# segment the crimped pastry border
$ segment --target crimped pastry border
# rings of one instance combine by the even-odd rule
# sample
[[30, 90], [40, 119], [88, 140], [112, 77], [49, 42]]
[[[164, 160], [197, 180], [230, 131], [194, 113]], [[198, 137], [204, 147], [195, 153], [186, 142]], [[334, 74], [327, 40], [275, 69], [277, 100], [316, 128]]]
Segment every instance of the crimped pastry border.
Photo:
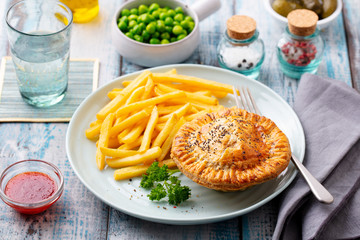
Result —
[[[232, 191], [243, 190], [251, 186], [256, 185], [277, 177], [288, 166], [291, 156], [291, 151], [289, 142], [286, 136], [276, 125], [273, 121], [263, 116], [248, 112], [245, 110], [234, 107], [232, 108], [225, 108], [221, 111], [205, 114], [183, 125], [178, 132], [173, 141], [171, 153], [171, 157], [175, 162], [180, 170], [189, 178], [195, 182], [208, 188], [223, 191]], [[258, 161], [254, 164], [244, 165], [239, 162], [235, 165], [218, 167], [211, 164], [205, 159], [197, 159], [195, 155], [192, 151], [193, 150], [189, 140], [192, 134], [203, 126], [220, 118], [225, 118], [227, 117], [233, 117], [256, 124], [262, 127], [268, 139], [266, 144], [271, 147], [268, 158]]]

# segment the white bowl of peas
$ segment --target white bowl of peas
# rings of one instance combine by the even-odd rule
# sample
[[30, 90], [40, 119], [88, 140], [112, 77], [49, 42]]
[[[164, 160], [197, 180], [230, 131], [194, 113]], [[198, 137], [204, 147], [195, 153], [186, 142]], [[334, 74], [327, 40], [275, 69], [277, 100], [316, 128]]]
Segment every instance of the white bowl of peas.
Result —
[[114, 16], [112, 24], [112, 39], [117, 51], [127, 60], [138, 65], [146, 67], [151, 67], [168, 64], [179, 63], [184, 61], [190, 57], [200, 43], [200, 39], [199, 22], [220, 8], [220, 0], [201, 0], [191, 7], [177, 0], [136, 0], [127, 2], [120, 7]]

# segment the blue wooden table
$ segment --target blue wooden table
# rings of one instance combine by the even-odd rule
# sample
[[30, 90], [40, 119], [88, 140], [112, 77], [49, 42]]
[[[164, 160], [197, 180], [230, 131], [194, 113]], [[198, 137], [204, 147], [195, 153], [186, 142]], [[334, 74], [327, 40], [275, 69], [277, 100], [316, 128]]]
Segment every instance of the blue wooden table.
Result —
[[[95, 197], [80, 181], [73, 171], [66, 156], [65, 139], [68, 123], [0, 123], [0, 166], [1, 170], [13, 162], [23, 159], [43, 159], [52, 162], [58, 166], [65, 176], [65, 190], [61, 199], [44, 213], [32, 216], [22, 215], [14, 211], [2, 202], [0, 204], [0, 239], [271, 239], [277, 218], [277, 198], [254, 211], [243, 216], [226, 221], [211, 224], [184, 226], [165, 225], [141, 220], [127, 215], [108, 206]], [[234, 14], [244, 14], [252, 17], [257, 21], [260, 37], [265, 41], [266, 57], [258, 80], [271, 88], [292, 105], [299, 81], [285, 77], [280, 70], [275, 51], [275, 46], [283, 30], [265, 11], [262, 0], [247, 1], [243, 0], [222, 0], [222, 6], [220, 10], [200, 23], [201, 35], [201, 43], [197, 50], [185, 63], [191, 63], [218, 66], [216, 55], [216, 47], [225, 29], [225, 20]], [[333, 25], [320, 33], [326, 42], [325, 56], [318, 70], [318, 76], [327, 76], [346, 83], [356, 89], [360, 89], [360, 7], [357, 0], [344, 0], [344, 9]], [[71, 58], [96, 58], [100, 59], [99, 87], [119, 76], [143, 69], [130, 63], [116, 52], [110, 37], [110, 23], [116, 10], [124, 1], [100, 0], [100, 13], [96, 19], [87, 24], [74, 24], [71, 45]], [[16, 1], [6, 0], [0, 2], [0, 57], [9, 55], [4, 18], [6, 10], [11, 3]], [[191, 5], [195, 1], [183, 0]]]

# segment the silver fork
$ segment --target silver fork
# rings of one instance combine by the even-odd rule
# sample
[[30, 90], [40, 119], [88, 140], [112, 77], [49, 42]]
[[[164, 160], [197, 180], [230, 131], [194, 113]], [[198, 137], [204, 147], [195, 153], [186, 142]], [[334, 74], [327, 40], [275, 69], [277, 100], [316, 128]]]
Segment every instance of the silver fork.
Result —
[[[296, 157], [292, 153], [291, 159], [294, 164], [299, 171], [302, 175], [308, 184], [311, 190], [315, 196], [320, 202], [329, 204], [333, 202], [334, 198], [324, 186], [312, 175]], [[240, 89], [234, 86], [233, 87], [234, 95], [237, 107], [247, 110], [248, 112], [252, 112], [261, 115], [261, 113], [254, 100], [249, 89], [244, 87]], [[238, 96], [237, 91], [239, 94]]]

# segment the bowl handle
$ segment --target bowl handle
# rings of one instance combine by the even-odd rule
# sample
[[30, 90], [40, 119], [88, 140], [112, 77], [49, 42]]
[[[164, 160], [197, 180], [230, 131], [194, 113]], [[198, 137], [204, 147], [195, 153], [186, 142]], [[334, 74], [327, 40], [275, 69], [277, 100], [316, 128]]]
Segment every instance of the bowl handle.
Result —
[[215, 12], [221, 7], [221, 3], [220, 0], [197, 0], [191, 7], [191, 9], [195, 12], [198, 17], [199, 21], [201, 21], [209, 16]]

